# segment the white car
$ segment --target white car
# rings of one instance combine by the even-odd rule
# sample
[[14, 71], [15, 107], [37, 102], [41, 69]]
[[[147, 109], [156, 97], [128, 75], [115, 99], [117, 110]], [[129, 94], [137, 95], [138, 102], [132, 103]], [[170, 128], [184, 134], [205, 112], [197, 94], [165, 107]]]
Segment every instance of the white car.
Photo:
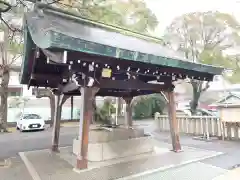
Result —
[[35, 114], [23, 114], [21, 118], [18, 120], [17, 121], [17, 126], [16, 128], [21, 131], [38, 130], [44, 130], [45, 128], [45, 122], [39, 115]]

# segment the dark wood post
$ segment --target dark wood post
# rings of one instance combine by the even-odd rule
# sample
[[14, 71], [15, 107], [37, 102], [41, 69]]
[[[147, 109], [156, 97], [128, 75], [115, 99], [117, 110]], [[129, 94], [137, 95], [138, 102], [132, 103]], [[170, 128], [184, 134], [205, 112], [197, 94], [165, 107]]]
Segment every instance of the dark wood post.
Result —
[[178, 121], [176, 117], [176, 105], [175, 100], [174, 91], [172, 88], [171, 90], [167, 92], [168, 101], [168, 114], [169, 118], [170, 130], [172, 142], [173, 151], [175, 152], [179, 152], [181, 151], [181, 147], [179, 137], [178, 125]]
[[74, 100], [74, 96], [71, 96], [71, 122], [73, 119], [73, 106]]
[[89, 127], [92, 119], [93, 111], [93, 104], [92, 102], [96, 94], [99, 89], [94, 87], [89, 88], [87, 87], [81, 87], [81, 109], [80, 116], [79, 133], [80, 147], [80, 151], [77, 157], [77, 163], [76, 168], [79, 169], [85, 169], [88, 167], [88, 163], [87, 156], [88, 151], [89, 131]]
[[52, 144], [52, 151], [54, 152], [58, 152], [59, 150], [58, 145], [59, 147], [59, 141], [60, 125], [61, 115], [60, 104], [61, 100], [63, 96], [64, 95], [56, 95], [55, 105], [54, 108], [55, 108], [54, 115], [53, 129]]
[[54, 117], [53, 128], [52, 145], [52, 149], [51, 147], [52, 152], [59, 152], [59, 144], [60, 128], [61, 114], [62, 110], [62, 106], [66, 101], [69, 97], [70, 96], [66, 96], [62, 94], [58, 94], [56, 95], [55, 106]]
[[123, 97], [123, 99], [124, 99], [126, 103], [125, 116], [125, 125], [129, 128], [130, 126], [131, 128], [133, 124], [132, 121], [132, 108], [131, 103], [133, 98], [131, 97]]
[[[56, 101], [54, 93], [53, 95], [51, 91], [51, 95], [49, 97], [51, 111], [50, 126], [51, 127], [53, 127], [54, 120], [55, 114], [55, 109], [56, 111], [55, 105], [56, 107]], [[49, 89], [48, 91], [50, 91]]]

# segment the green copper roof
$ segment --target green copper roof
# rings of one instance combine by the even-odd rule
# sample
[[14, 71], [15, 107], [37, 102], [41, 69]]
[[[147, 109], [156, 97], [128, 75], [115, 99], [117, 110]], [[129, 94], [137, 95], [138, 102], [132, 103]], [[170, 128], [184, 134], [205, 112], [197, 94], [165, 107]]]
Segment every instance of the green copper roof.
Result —
[[[162, 46], [160, 40], [158, 39], [122, 29], [95, 22], [58, 10], [39, 4], [38, 11], [30, 12], [25, 15], [25, 27], [34, 43], [39, 47], [44, 49], [47, 48], [59, 48], [69, 50], [84, 52], [92, 54], [108, 56], [126, 60], [142, 62], [169, 67], [180, 68], [205, 73], [214, 74], [221, 74], [223, 69], [222, 68], [199, 64], [189, 62], [176, 52]], [[25, 39], [25, 43], [27, 43], [28, 39]]]

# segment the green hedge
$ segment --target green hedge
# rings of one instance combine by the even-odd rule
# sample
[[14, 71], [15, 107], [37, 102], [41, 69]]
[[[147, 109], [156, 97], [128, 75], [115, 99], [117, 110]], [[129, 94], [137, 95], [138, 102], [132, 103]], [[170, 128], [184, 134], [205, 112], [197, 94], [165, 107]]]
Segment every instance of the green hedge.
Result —
[[95, 117], [95, 121], [98, 122], [105, 124], [111, 123], [110, 122], [111, 118], [110, 115], [114, 113], [115, 113], [116, 109], [115, 108], [111, 102], [106, 100], [101, 108], [99, 108], [97, 107], [94, 115]]
[[155, 94], [151, 95], [145, 96], [143, 98], [139, 97], [139, 101], [138, 99], [137, 102], [134, 106], [133, 109], [133, 119], [141, 119], [152, 118], [156, 112], [158, 112], [162, 114], [164, 109], [166, 105], [166, 102], [163, 96], [159, 94]]

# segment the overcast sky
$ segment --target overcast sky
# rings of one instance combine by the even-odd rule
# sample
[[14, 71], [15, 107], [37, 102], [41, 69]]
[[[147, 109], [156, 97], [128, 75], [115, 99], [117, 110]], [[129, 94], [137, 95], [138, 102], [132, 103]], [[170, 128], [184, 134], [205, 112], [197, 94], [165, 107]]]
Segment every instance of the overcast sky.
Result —
[[232, 14], [240, 21], [240, 0], [145, 0], [150, 9], [155, 13], [158, 18], [159, 22], [159, 26], [156, 31], [156, 36], [161, 36], [162, 33], [166, 26], [171, 23], [171, 22], [174, 18], [175, 17], [186, 13], [200, 11], [208, 11], [210, 10], [215, 11], [226, 12]]

